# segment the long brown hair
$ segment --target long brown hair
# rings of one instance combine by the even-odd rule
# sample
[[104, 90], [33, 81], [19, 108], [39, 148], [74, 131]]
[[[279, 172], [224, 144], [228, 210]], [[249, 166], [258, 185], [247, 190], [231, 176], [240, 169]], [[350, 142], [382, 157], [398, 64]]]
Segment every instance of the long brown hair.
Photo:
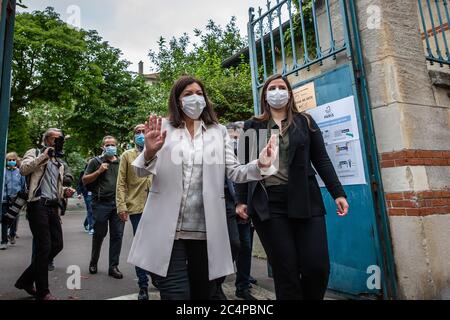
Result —
[[169, 120], [172, 126], [178, 128], [183, 124], [182, 107], [180, 104], [180, 97], [185, 88], [190, 85], [194, 83], [198, 84], [201, 88], [206, 102], [206, 106], [202, 113], [200, 117], [206, 125], [218, 124], [218, 119], [213, 109], [212, 104], [208, 97], [204, 86], [202, 82], [194, 77], [190, 76], [183, 76], [177, 80], [172, 87], [169, 99]]
[[295, 115], [300, 114], [304, 116], [307, 120], [309, 129], [314, 132], [314, 130], [311, 126], [311, 121], [308, 114], [303, 112], [299, 112], [296, 107], [292, 87], [288, 79], [284, 77], [280, 74], [275, 74], [268, 78], [265, 83], [262, 90], [261, 95], [261, 110], [264, 112], [259, 116], [255, 116], [254, 119], [260, 121], [269, 121], [271, 118], [271, 108], [267, 101], [266, 97], [269, 86], [271, 82], [275, 80], [282, 79], [285, 83], [289, 93], [290, 98], [287, 104], [287, 126], [283, 128], [282, 134], [288, 131], [291, 125], [295, 125], [294, 119]]

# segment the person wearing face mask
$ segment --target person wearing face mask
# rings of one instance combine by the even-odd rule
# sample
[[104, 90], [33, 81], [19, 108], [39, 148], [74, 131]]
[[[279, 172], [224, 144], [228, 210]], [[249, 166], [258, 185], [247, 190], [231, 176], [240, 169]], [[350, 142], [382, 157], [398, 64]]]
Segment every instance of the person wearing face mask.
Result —
[[276, 149], [275, 138], [271, 139], [258, 158], [247, 165], [241, 165], [237, 160], [226, 128], [219, 124], [203, 85], [199, 80], [187, 75], [179, 79], [172, 87], [169, 100], [169, 116], [167, 120], [156, 116], [150, 116], [145, 128], [145, 149], [132, 164], [139, 176], [153, 176], [152, 187], [130, 251], [128, 262], [151, 272], [155, 275], [162, 300], [210, 300], [216, 284], [215, 279], [234, 273], [230, 244], [227, 227], [224, 188], [226, 175], [231, 181], [245, 182], [262, 179], [263, 175], [275, 173], [276, 169], [271, 166]]
[[[0, 250], [4, 250], [7, 249], [8, 239], [11, 244], [15, 244], [15, 234], [17, 226], [17, 217], [14, 222], [10, 225], [8, 230], [8, 222], [6, 216], [8, 209], [9, 205], [19, 192], [25, 190], [25, 177], [22, 176], [18, 168], [18, 158], [17, 153], [11, 152], [6, 155], [6, 167], [4, 171], [4, 175], [5, 179], [2, 203], [2, 216], [1, 239]], [[8, 232], [9, 230], [9, 240], [8, 238]]]
[[[316, 180], [313, 165], [323, 180], [329, 192], [335, 200], [337, 207], [337, 214], [342, 217], [347, 214], [349, 206], [346, 200], [346, 195], [328, 155], [320, 129], [309, 115], [297, 111], [289, 82], [280, 75], [274, 75], [267, 80], [262, 90], [261, 105], [262, 114], [245, 122], [244, 131], [256, 130], [262, 138], [276, 132], [279, 138], [278, 173], [267, 178], [263, 182], [240, 184], [235, 185], [238, 202], [236, 212], [243, 219], [251, 218], [272, 267], [276, 296], [280, 300], [314, 299], [323, 300], [327, 287], [330, 269], [325, 220], [325, 209], [320, 189]], [[238, 147], [246, 147], [246, 159], [254, 149], [242, 138]]]
[[[151, 185], [152, 176], [140, 178], [136, 175], [132, 167], [133, 161], [142, 153], [145, 142], [144, 131], [145, 133], [145, 124], [139, 124], [133, 129], [134, 136], [135, 148], [124, 152], [121, 157], [117, 185], [116, 197], [117, 211], [121, 220], [125, 222], [129, 219], [132, 225], [133, 230], [133, 234], [135, 234], [140, 221]], [[135, 270], [138, 280], [139, 291], [138, 300], [149, 300], [148, 292], [149, 278], [148, 272], [136, 266]]]
[[98, 262], [100, 255], [103, 241], [108, 232], [108, 223], [110, 234], [109, 263], [109, 276], [118, 279], [122, 279], [123, 275], [118, 268], [122, 243], [124, 228], [124, 223], [117, 213], [116, 200], [117, 177], [118, 177], [120, 161], [117, 152], [117, 140], [112, 136], [107, 136], [103, 138], [102, 144], [103, 154], [92, 159], [89, 163], [83, 176], [82, 181], [88, 190], [92, 192], [92, 207], [94, 222], [94, 233], [92, 239], [92, 245], [91, 258], [89, 266], [89, 272], [95, 275], [98, 271]]
[[25, 154], [19, 171], [23, 176], [27, 176], [28, 194], [27, 217], [33, 237], [33, 251], [31, 264], [22, 274], [15, 284], [16, 288], [23, 290], [40, 300], [56, 300], [54, 296], [49, 293], [48, 266], [63, 248], [63, 237], [60, 217], [63, 199], [72, 197], [75, 190], [69, 187], [74, 182], [70, 169], [64, 161], [57, 157], [63, 150], [56, 151], [56, 141], [63, 139], [62, 130], [55, 128], [49, 128], [43, 136], [43, 149], [30, 149]]

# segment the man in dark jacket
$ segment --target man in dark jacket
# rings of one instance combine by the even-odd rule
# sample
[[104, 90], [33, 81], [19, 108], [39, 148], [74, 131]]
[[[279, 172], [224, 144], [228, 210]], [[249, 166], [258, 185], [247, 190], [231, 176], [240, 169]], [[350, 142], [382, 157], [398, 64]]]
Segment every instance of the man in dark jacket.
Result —
[[124, 223], [119, 217], [117, 213], [116, 200], [116, 188], [120, 162], [117, 152], [117, 140], [111, 136], [107, 136], [103, 138], [102, 147], [104, 152], [102, 156], [96, 157], [90, 161], [82, 179], [83, 183], [91, 190], [93, 195], [92, 207], [94, 219], [94, 233], [93, 237], [91, 259], [89, 267], [89, 271], [92, 275], [97, 273], [97, 266], [100, 255], [102, 243], [108, 232], [108, 222], [110, 231], [109, 270], [108, 274], [112, 277], [118, 279], [122, 279], [123, 275], [118, 268], [124, 229]]

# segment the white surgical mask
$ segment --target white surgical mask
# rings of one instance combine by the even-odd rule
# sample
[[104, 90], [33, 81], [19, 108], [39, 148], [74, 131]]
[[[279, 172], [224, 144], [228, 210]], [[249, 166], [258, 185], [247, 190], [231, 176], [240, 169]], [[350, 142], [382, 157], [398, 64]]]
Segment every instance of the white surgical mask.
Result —
[[267, 101], [270, 106], [275, 109], [281, 109], [286, 106], [289, 101], [289, 92], [286, 90], [275, 89], [277, 90], [273, 90], [267, 91], [266, 98]]
[[199, 95], [194, 94], [194, 95], [187, 96], [183, 98], [182, 99], [182, 109], [185, 114], [190, 118], [194, 120], [198, 119], [206, 106], [206, 102], [204, 97]]

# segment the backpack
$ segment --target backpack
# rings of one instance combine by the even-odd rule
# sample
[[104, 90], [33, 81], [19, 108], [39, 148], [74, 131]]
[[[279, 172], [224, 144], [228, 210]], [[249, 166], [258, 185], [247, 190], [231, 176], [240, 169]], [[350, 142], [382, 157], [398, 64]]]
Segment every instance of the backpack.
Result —
[[[85, 185], [85, 188], [89, 191], [93, 193], [97, 191], [98, 183], [98, 177], [95, 181], [89, 184]], [[91, 160], [91, 161], [95, 161], [97, 165], [96, 170], [98, 169], [103, 162], [101, 158], [100, 157], [96, 157]]]
[[[4, 223], [9, 226], [15, 221], [17, 217], [20, 213], [27, 205], [29, 196], [28, 195], [28, 186], [30, 185], [31, 175], [33, 174], [28, 174], [30, 175], [25, 176], [25, 186], [23, 190], [20, 190], [16, 196], [8, 202], [8, 208], [4, 218], [5, 219]], [[36, 158], [40, 155], [40, 150], [36, 148], [35, 151], [35, 156]]]

